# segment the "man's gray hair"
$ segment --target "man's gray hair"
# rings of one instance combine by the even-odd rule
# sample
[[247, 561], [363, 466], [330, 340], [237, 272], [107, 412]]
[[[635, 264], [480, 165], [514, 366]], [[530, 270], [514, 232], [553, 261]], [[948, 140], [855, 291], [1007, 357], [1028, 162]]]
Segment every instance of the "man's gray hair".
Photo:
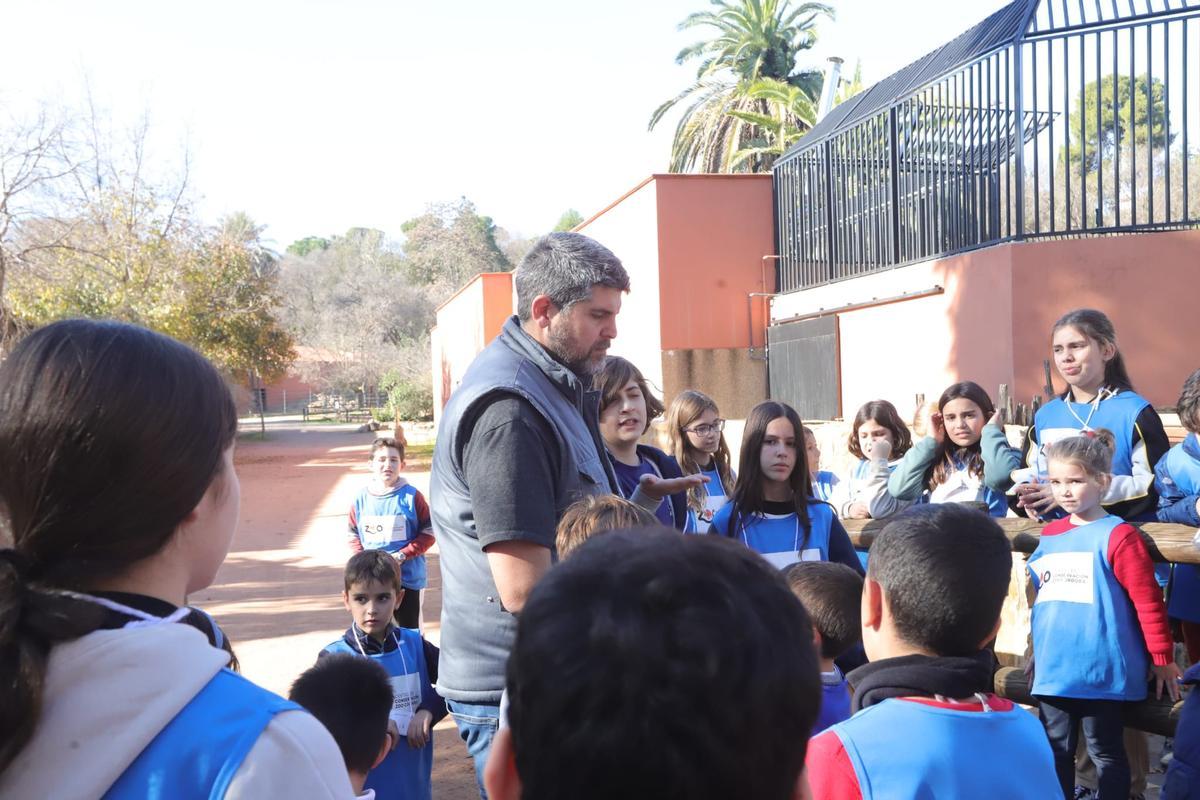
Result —
[[533, 298], [545, 294], [561, 310], [565, 310], [575, 303], [590, 299], [593, 286], [598, 285], [628, 291], [630, 287], [629, 277], [620, 260], [608, 249], [589, 237], [573, 232], [555, 232], [542, 237], [523, 259], [515, 272], [518, 317], [523, 322], [530, 320]]

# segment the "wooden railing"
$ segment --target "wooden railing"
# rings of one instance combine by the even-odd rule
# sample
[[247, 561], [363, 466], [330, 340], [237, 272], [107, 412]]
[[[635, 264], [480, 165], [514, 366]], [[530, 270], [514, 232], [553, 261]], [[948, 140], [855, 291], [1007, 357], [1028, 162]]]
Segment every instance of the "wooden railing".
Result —
[[[1130, 523], [1139, 529], [1154, 560], [1161, 563], [1179, 563], [1200, 564], [1200, 551], [1191, 542], [1197, 530], [1184, 525], [1161, 523]], [[1152, 694], [1146, 701], [1127, 703], [1124, 713], [1126, 726], [1169, 737], [1174, 735], [1183, 701], [1174, 704], [1169, 698], [1155, 699]], [[1004, 518], [996, 520], [1009, 538], [1014, 553], [1029, 555], [1037, 548], [1043, 524], [1026, 518]], [[1037, 705], [1037, 700], [1030, 695], [1029, 680], [1021, 667], [1001, 667], [994, 676], [995, 693], [1016, 702], [1027, 705]], [[842, 520], [855, 548], [869, 549], [875, 538], [889, 521], [885, 520]]]

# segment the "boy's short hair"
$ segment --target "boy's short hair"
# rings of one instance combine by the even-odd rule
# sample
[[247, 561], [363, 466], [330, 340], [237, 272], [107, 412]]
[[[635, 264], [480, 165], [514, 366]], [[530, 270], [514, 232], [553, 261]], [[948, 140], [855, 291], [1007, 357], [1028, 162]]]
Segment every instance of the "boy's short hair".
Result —
[[808, 739], [819, 708], [821, 689], [810, 619], [777, 571], [740, 543], [711, 536], [683, 536], [663, 530], [614, 531], [587, 541], [569, 560], [555, 567], [538, 583], [520, 615], [514, 647], [508, 663], [509, 717], [516, 765], [525, 800], [556, 798], [690, 800], [741, 797], [775, 800], [790, 798], [803, 768]]
[[1012, 566], [1011, 545], [998, 524], [985, 513], [955, 502], [912, 507], [894, 518], [883, 528], [871, 548], [867, 577], [880, 583], [899, 636], [909, 643], [941, 656], [969, 656], [978, 652], [996, 624], [1009, 587]]
[[560, 560], [566, 558], [587, 540], [597, 534], [608, 531], [658, 525], [657, 517], [636, 504], [615, 495], [592, 495], [573, 503], [564, 512], [558, 524], [556, 534], [556, 551]]
[[378, 449], [391, 448], [398, 450], [399, 458], [403, 461], [405, 458], [405, 443], [401, 440], [391, 437], [379, 437], [374, 440], [371, 446], [370, 453], [370, 458], [373, 458]]
[[1183, 385], [1176, 409], [1181, 424], [1188, 432], [1200, 434], [1200, 368], [1189, 374]]
[[366, 583], [374, 581], [393, 586], [398, 594], [402, 588], [402, 580], [400, 567], [392, 556], [384, 550], [372, 549], [357, 553], [348, 560], [344, 572], [344, 588], [348, 593], [354, 583]]
[[340, 749], [348, 770], [360, 773], [370, 772], [387, 736], [389, 714], [393, 703], [393, 692], [386, 671], [374, 660], [347, 653], [322, 655], [314, 665], [299, 676], [292, 685], [288, 698], [305, 708], [327, 728]]
[[863, 580], [853, 569], [841, 563], [812, 561], [796, 563], [786, 569], [783, 575], [793, 593], [802, 603], [821, 637], [821, 657], [826, 658], [837, 658], [849, 650], [861, 637], [861, 600]]

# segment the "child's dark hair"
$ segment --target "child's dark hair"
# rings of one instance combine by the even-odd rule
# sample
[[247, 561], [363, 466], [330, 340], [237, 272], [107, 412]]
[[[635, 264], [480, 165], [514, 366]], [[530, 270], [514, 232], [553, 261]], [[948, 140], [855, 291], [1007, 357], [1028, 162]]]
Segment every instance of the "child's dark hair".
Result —
[[861, 599], [863, 583], [862, 577], [847, 565], [834, 562], [798, 562], [784, 570], [783, 575], [794, 595], [801, 601], [821, 637], [821, 657], [826, 658], [839, 658], [861, 639]]
[[880, 584], [899, 636], [908, 643], [940, 656], [968, 656], [978, 652], [995, 626], [1008, 591], [1012, 566], [1011, 545], [998, 524], [989, 515], [957, 502], [915, 506], [890, 520], [872, 545], [866, 577]]
[[6, 676], [0, 695], [0, 772], [28, 742], [39, 720], [47, 657], [53, 644], [73, 640], [99, 628], [103, 609], [55, 590], [84, 590], [161, 551], [211, 487], [218, 492], [223, 486], [224, 455], [237, 433], [236, 409], [223, 378], [205, 358], [176, 340], [129, 324], [69, 319], [36, 330], [18, 343], [0, 369], [0, 526], [11, 549], [0, 550], [0, 673]]
[[601, 393], [600, 408], [604, 409], [620, 398], [620, 393], [631, 380], [636, 382], [644, 399], [647, 411], [644, 432], [649, 430], [652, 420], [663, 414], [665, 407], [661, 400], [651, 391], [648, 383], [638, 368], [628, 360], [618, 356], [608, 356], [599, 370], [592, 377], [592, 388]]
[[1194, 433], [1200, 433], [1200, 369], [1196, 369], [1184, 382], [1176, 409], [1181, 425], [1188, 431]]
[[810, 525], [808, 502], [812, 495], [812, 477], [809, 473], [803, 436], [804, 427], [797, 412], [787, 404], [769, 400], [758, 404], [752, 408], [745, 424], [739, 462], [738, 477], [732, 498], [734, 508], [728, 533], [731, 538], [738, 538], [744, 517], [763, 514], [765, 499], [763, 492], [764, 477], [761, 462], [761, 453], [768, 425], [776, 419], [785, 418], [791, 423], [795, 434], [796, 462], [788, 481], [791, 488], [795, 510], [807, 541]]
[[1133, 387], [1117, 344], [1115, 328], [1106, 314], [1096, 309], [1081, 308], [1067, 312], [1054, 323], [1051, 336], [1063, 327], [1072, 327], [1088, 338], [1102, 345], [1111, 344], [1114, 349], [1114, 356], [1105, 363], [1104, 386], [1117, 391], [1124, 390], [1132, 391]]
[[556, 552], [560, 560], [567, 558], [586, 541], [597, 534], [609, 531], [649, 526], [654, 528], [660, 524], [655, 516], [638, 505], [615, 495], [589, 495], [571, 505], [563, 512], [556, 530]]
[[399, 458], [403, 461], [405, 458], [405, 445], [404, 441], [391, 437], [379, 437], [374, 440], [371, 446], [370, 453], [371, 458], [374, 458], [375, 453], [380, 449], [391, 448], [398, 450]]
[[1055, 441], [1046, 447], [1044, 455], [1047, 463], [1055, 461], [1078, 465], [1091, 479], [1104, 480], [1111, 473], [1115, 442], [1115, 435], [1107, 429], [1096, 429]]
[[375, 549], [358, 552], [348, 560], [344, 572], [344, 588], [347, 593], [355, 583], [367, 583], [375, 581], [394, 587], [398, 595], [402, 587], [402, 577], [400, 567], [392, 556], [386, 551]]
[[[956, 470], [955, 461], [965, 464], [969, 473], [982, 479], [984, 472], [984, 465], [980, 440], [966, 447], [958, 447], [946, 433], [935, 459], [926, 472], [926, 486], [931, 490], [946, 482]], [[947, 404], [957, 399], [966, 399], [976, 404], [980, 408], [985, 421], [995, 413], [993, 402], [985, 390], [975, 382], [965, 381], [953, 384], [944, 391], [936, 405], [940, 414]]]
[[325, 726], [339, 747], [347, 768], [358, 773], [368, 773], [373, 767], [387, 735], [389, 714], [393, 703], [393, 691], [386, 671], [375, 661], [349, 653], [322, 654], [315, 664], [299, 676], [292, 685], [288, 698], [303, 707]]
[[859, 459], [865, 458], [858, 438], [859, 428], [870, 419], [892, 432], [893, 442], [890, 460], [900, 458], [909, 450], [912, 444], [911, 432], [898, 413], [894, 405], [885, 400], [872, 400], [863, 405], [856, 414], [848, 440], [848, 448], [852, 455]]
[[507, 672], [510, 721], [516, 762], [525, 800], [574, 799], [672, 800], [743, 797], [770, 800], [790, 798], [803, 767], [808, 738], [819, 707], [821, 688], [809, 617], [777, 571], [746, 547], [719, 537], [682, 535], [660, 530], [616, 531], [586, 542], [569, 561], [557, 565], [537, 584], [522, 612]]

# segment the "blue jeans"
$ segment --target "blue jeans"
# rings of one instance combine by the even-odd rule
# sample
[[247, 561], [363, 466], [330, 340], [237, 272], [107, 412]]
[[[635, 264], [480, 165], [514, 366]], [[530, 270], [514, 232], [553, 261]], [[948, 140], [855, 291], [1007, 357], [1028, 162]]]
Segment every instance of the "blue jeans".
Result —
[[1099, 800], [1124, 800], [1129, 797], [1131, 778], [1130, 766], [1124, 749], [1122, 711], [1124, 703], [1116, 701], [1039, 696], [1041, 717], [1053, 752], [1056, 771], [1066, 799], [1073, 796], [1075, 780], [1075, 755], [1080, 724], [1084, 734], [1088, 753], [1097, 770]]
[[499, 704], [469, 704], [447, 699], [446, 705], [458, 728], [461, 736], [474, 763], [481, 800], [487, 800], [487, 796], [483, 783], [483, 776], [493, 740], [499, 725]]

